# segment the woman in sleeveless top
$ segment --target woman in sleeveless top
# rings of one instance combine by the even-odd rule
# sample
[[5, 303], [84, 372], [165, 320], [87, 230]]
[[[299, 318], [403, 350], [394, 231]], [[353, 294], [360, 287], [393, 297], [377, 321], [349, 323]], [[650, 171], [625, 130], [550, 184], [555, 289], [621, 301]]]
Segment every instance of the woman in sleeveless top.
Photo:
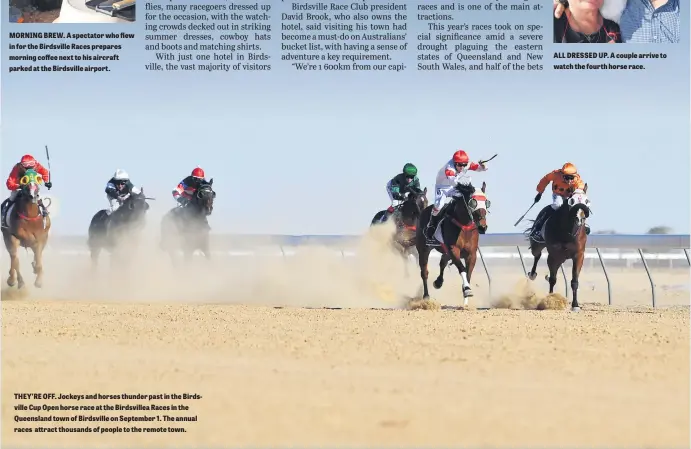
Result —
[[562, 4], [566, 3], [567, 8], [564, 14], [558, 19], [554, 18], [554, 43], [622, 43], [621, 34], [619, 26], [614, 22], [604, 18], [600, 12], [604, 0], [564, 0], [560, 0]]

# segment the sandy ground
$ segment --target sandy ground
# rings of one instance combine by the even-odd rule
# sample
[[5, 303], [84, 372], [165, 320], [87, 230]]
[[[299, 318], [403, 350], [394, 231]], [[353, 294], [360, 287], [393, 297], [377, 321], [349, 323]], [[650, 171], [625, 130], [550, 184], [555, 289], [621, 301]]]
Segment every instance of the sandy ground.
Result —
[[[599, 271], [583, 276], [582, 313], [559, 310], [394, 310], [420, 287], [416, 272], [406, 281], [399, 260], [382, 255], [381, 243], [363, 241], [363, 258], [346, 263], [315, 248], [289, 261], [248, 261], [230, 266], [202, 265], [187, 276], [195, 282], [185, 283], [162, 260], [143, 259], [126, 275], [91, 274], [82, 261], [47, 265], [46, 287], [40, 292], [33, 288], [23, 298], [4, 290], [2, 308], [2, 444], [8, 447], [118, 447], [322, 446], [633, 447], [689, 447], [689, 270], [657, 270], [659, 309], [651, 309], [647, 279], [622, 270], [612, 274], [616, 294], [615, 307], [608, 306]], [[200, 394], [201, 399], [126, 399], [92, 400], [18, 399], [14, 393], [100, 394]], [[190, 410], [102, 411], [49, 411], [15, 410], [20, 405], [188, 405]], [[44, 416], [151, 416], [154, 421], [17, 422], [15, 417]], [[501, 267], [492, 270], [494, 297], [522, 286], [520, 268]], [[14, 429], [43, 427], [121, 428], [119, 433], [19, 433]], [[460, 305], [458, 274], [449, 270], [446, 286], [432, 294], [444, 305]], [[475, 307], [492, 305], [485, 276], [476, 276]], [[124, 432], [131, 428], [185, 428], [180, 434]], [[167, 422], [164, 416], [197, 416], [197, 422]], [[309, 309], [299, 306], [342, 306], [345, 310]], [[546, 283], [536, 281], [535, 286], [543, 295]]]

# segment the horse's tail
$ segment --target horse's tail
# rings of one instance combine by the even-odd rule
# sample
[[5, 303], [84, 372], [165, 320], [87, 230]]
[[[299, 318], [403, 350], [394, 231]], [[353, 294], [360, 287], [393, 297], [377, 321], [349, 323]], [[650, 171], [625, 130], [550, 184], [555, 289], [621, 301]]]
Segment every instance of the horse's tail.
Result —
[[529, 246], [528, 244], [528, 249], [532, 251], [534, 242], [531, 237], [535, 220], [533, 219], [526, 220], [532, 224], [522, 231], [523, 236], [528, 240]]
[[533, 229], [533, 227], [535, 220], [533, 219], [526, 220], [532, 224], [522, 231], [522, 234], [528, 239], [529, 239]]

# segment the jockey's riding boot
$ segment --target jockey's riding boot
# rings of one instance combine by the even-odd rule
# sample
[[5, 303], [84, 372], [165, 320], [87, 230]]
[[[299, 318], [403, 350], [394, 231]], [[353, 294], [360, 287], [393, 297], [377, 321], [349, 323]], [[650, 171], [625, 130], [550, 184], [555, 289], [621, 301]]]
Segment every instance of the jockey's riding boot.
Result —
[[590, 235], [591, 229], [590, 231], [590, 227], [587, 223], [583, 226], [585, 226], [585, 229], [586, 235]]
[[6, 199], [5, 199], [0, 207], [1, 222], [1, 226], [5, 228], [9, 227], [7, 223], [7, 217], [6, 215], [9, 208], [11, 204], [11, 200], [8, 198]]
[[542, 210], [538, 215], [535, 220], [533, 224], [533, 228], [530, 236], [537, 237], [535, 238], [540, 237], [540, 234], [542, 226], [548, 214], [548, 210]]
[[441, 211], [439, 211], [439, 213], [435, 216], [436, 215], [431, 215], [428, 223], [425, 229], [424, 233], [426, 238], [430, 240], [432, 240], [434, 236], [434, 232], [435, 232], [441, 215]]

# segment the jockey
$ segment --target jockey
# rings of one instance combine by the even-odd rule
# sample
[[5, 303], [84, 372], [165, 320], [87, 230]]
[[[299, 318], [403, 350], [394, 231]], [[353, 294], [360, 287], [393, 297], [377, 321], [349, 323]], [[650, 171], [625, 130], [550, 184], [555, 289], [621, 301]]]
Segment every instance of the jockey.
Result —
[[189, 176], [185, 177], [177, 186], [173, 191], [172, 194], [181, 207], [187, 206], [192, 199], [197, 190], [204, 185], [209, 184], [209, 183], [205, 178], [205, 174], [203, 169], [199, 167], [196, 167]]
[[386, 188], [391, 203], [386, 212], [382, 218], [382, 222], [386, 221], [390, 215], [394, 212], [394, 201], [404, 201], [404, 194], [408, 191], [421, 191], [419, 179], [417, 176], [417, 167], [411, 163], [406, 163], [403, 168], [402, 172], [398, 174], [387, 183]]
[[112, 177], [108, 182], [105, 189], [110, 208], [106, 213], [109, 215], [118, 209], [122, 204], [130, 195], [134, 186], [129, 177], [128, 173], [121, 169], [117, 169]]
[[[566, 199], [573, 194], [576, 189], [583, 189], [585, 184], [578, 173], [575, 165], [569, 162], [563, 165], [561, 169], [554, 170], [544, 176], [539, 182], [536, 188], [537, 192], [534, 201], [535, 203], [539, 202], [546, 187], [551, 183], [552, 185], [552, 203], [541, 211], [534, 221], [532, 233], [539, 233], [546, 220], [552, 213], [560, 208]], [[585, 224], [586, 232], [588, 235], [590, 231], [589, 226]]]
[[425, 230], [425, 235], [428, 239], [432, 239], [440, 218], [439, 212], [447, 206], [449, 197], [457, 196], [455, 190], [457, 183], [472, 188], [469, 171], [475, 171], [480, 172], [488, 170], [485, 165], [470, 161], [466, 152], [462, 150], [458, 150], [454, 154], [451, 160], [446, 163], [440, 170], [437, 176], [435, 188], [435, 202], [430, 219]]
[[[10, 197], [4, 201], [1, 208], [2, 218], [2, 226], [7, 228], [5, 213], [14, 202], [21, 186], [19, 182], [27, 170], [32, 169], [36, 171], [43, 179], [44, 185], [50, 190], [52, 186], [50, 179], [50, 172], [32, 156], [28, 154], [22, 157], [19, 163], [14, 165], [6, 181], [6, 186], [11, 192]], [[47, 216], [47, 211], [42, 207], [42, 214]]]

